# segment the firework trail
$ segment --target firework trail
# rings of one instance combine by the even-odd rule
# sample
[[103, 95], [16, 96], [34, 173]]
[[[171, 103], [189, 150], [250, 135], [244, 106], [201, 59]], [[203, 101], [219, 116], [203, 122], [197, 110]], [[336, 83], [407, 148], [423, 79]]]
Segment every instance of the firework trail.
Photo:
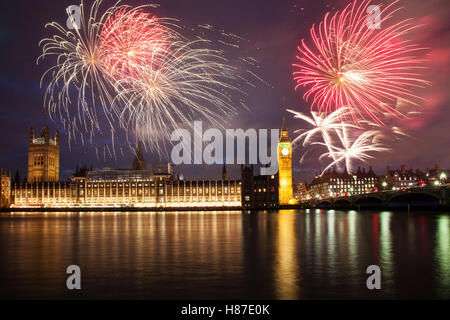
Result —
[[353, 172], [353, 161], [358, 160], [364, 162], [375, 157], [370, 153], [377, 152], [381, 152], [390, 150], [382, 144], [375, 141], [377, 133], [373, 131], [367, 131], [363, 132], [353, 139], [350, 137], [350, 133], [347, 127], [344, 126], [340, 129], [336, 129], [336, 133], [339, 139], [340, 145], [331, 145], [329, 146], [321, 142], [315, 142], [315, 144], [324, 145], [331, 148], [332, 152], [330, 151], [321, 155], [318, 159], [322, 159], [326, 157], [333, 157], [333, 161], [322, 171], [322, 174], [331, 167], [343, 163], [349, 172]]
[[299, 112], [287, 109], [287, 111], [294, 114], [294, 118], [298, 118], [307, 122], [313, 126], [311, 130], [301, 129], [294, 131], [294, 135], [300, 133], [292, 142], [295, 145], [298, 141], [303, 141], [303, 146], [309, 145], [314, 142], [313, 140], [319, 133], [332, 158], [336, 160], [334, 156], [333, 149], [331, 148], [333, 141], [331, 136], [336, 129], [344, 127], [355, 127], [353, 124], [341, 122], [343, 118], [350, 114], [350, 108], [341, 108], [325, 116], [323, 113], [319, 114], [313, 111], [311, 113], [311, 117]]
[[[235, 79], [234, 68], [230, 67], [226, 60], [219, 51], [204, 48], [205, 39], [188, 42], [174, 42], [164, 49], [164, 54], [155, 55], [149, 64], [140, 69], [140, 79], [134, 79], [132, 85], [128, 85], [128, 79], [119, 82], [120, 86], [124, 88], [117, 97], [117, 104], [124, 107], [119, 115], [121, 126], [143, 138], [152, 147], [159, 148], [158, 139], [154, 139], [155, 135], [170, 135], [168, 128], [176, 128], [177, 124], [189, 122], [200, 116], [210, 121], [215, 126], [223, 127], [223, 116], [237, 113], [228, 92], [240, 90], [231, 84]], [[154, 68], [153, 64], [159, 66]]]
[[[141, 8], [133, 9], [123, 7], [114, 11], [114, 14], [110, 15], [104, 24], [99, 39], [98, 47], [101, 48], [102, 54], [100, 58], [104, 67], [110, 76], [115, 80], [121, 80], [125, 78], [139, 78], [140, 69], [152, 63], [155, 55], [164, 54], [164, 50], [169, 44], [172, 38], [179, 38], [179, 35], [166, 25], [163, 25], [164, 21], [146, 12]], [[152, 67], [158, 67], [155, 65], [149, 65]]]
[[374, 136], [374, 141], [380, 143], [386, 143], [394, 141], [398, 141], [402, 139], [411, 136], [406, 133], [403, 129], [398, 126], [395, 121], [391, 121], [385, 125], [380, 125], [375, 122], [363, 120], [359, 122], [360, 126], [369, 132], [373, 132], [375, 137]]
[[[47, 76], [51, 78], [45, 90], [44, 105], [49, 111], [50, 116], [59, 115], [65, 128], [72, 134], [83, 129], [88, 132], [99, 129], [98, 115], [95, 102], [99, 102], [107, 119], [111, 122], [111, 115], [107, 106], [114, 100], [116, 89], [114, 84], [108, 76], [104, 65], [100, 59], [102, 55], [101, 49], [98, 44], [102, 28], [103, 22], [108, 19], [116, 8], [111, 8], [101, 14], [99, 10], [101, 1], [95, 1], [91, 7], [86, 9], [83, 3], [80, 4], [81, 13], [79, 26], [73, 30], [68, 30], [57, 22], [52, 22], [45, 26], [53, 29], [55, 33], [53, 37], [41, 40], [42, 54], [37, 61], [53, 58], [56, 63], [45, 71], [41, 79], [41, 88]], [[72, 100], [77, 100], [74, 104]]]
[[318, 159], [330, 158], [331, 161], [322, 173], [333, 165], [344, 165], [351, 173], [354, 161], [364, 162], [374, 157], [372, 153], [387, 151], [386, 143], [408, 136], [397, 124], [398, 119], [410, 115], [412, 111], [398, 109], [399, 102], [417, 106], [421, 99], [414, 90], [429, 83], [421, 79], [420, 72], [425, 61], [417, 58], [423, 49], [412, 44], [406, 37], [409, 32], [419, 26], [413, 26], [410, 19], [394, 23], [393, 16], [400, 8], [394, 9], [395, 1], [380, 11], [381, 29], [369, 28], [368, 21], [372, 14], [366, 11], [371, 1], [367, 0], [355, 0], [343, 10], [335, 13], [327, 13], [320, 24], [311, 28], [312, 45], [308, 45], [303, 39], [298, 48], [299, 52], [294, 74], [297, 89], [301, 86], [306, 88], [304, 99], [311, 103], [311, 117], [295, 111], [287, 110], [299, 118], [314, 126], [311, 130], [296, 130], [301, 133], [294, 141], [303, 141], [303, 146], [321, 145], [327, 148], [327, 152], [323, 153]]
[[[170, 136], [170, 132], [184, 123], [202, 117], [213, 124], [223, 126], [225, 117], [236, 114], [232, 97], [245, 95], [240, 85], [244, 79], [230, 63], [222, 50], [211, 49], [211, 42], [196, 35], [190, 40], [180, 34], [182, 29], [177, 20], [157, 17], [143, 10], [151, 5], [133, 8], [129, 6], [116, 4], [103, 11], [99, 9], [103, 0], [96, 0], [89, 9], [81, 3], [80, 28], [72, 31], [55, 22], [47, 24], [57, 32], [53, 37], [41, 40], [43, 51], [38, 60], [54, 57], [57, 62], [42, 75], [41, 87], [48, 76], [50, 81], [46, 89], [44, 103], [51, 116], [59, 115], [66, 129], [74, 135], [86, 130], [92, 139], [95, 131], [103, 131], [101, 117], [105, 118], [113, 138], [117, 129], [124, 129], [128, 138], [132, 137], [133, 141], [141, 140], [159, 153], [159, 141]], [[101, 105], [100, 113], [95, 104]]]
[[310, 32], [313, 45], [308, 45], [303, 39], [298, 47], [297, 63], [293, 65], [295, 69], [294, 78], [296, 84], [295, 88], [306, 87], [304, 99], [311, 102], [311, 108], [319, 113], [329, 113], [344, 106], [352, 108], [352, 117], [355, 122], [362, 119], [367, 119], [382, 124], [384, 114], [388, 113], [400, 117], [404, 115], [395, 108], [396, 100], [401, 99], [413, 105], [417, 105], [421, 98], [414, 93], [415, 89], [428, 83], [420, 78], [420, 71], [423, 67], [424, 60], [418, 58], [418, 54], [423, 50], [404, 38], [411, 30], [418, 27], [411, 24], [411, 19], [391, 23], [392, 17], [400, 8], [394, 9], [395, 1], [381, 10], [381, 29], [369, 28], [367, 24], [371, 14], [366, 12], [371, 0], [355, 1], [336, 14], [327, 13], [320, 24], [311, 28]]
[[342, 119], [350, 113], [350, 108], [341, 108], [325, 116], [325, 114], [319, 114], [313, 111], [311, 113], [311, 117], [299, 112], [287, 109], [287, 111], [294, 114], [294, 118], [298, 118], [303, 120], [307, 122], [313, 126], [311, 130], [301, 129], [294, 131], [294, 133], [302, 133], [294, 139], [293, 144], [300, 140], [303, 140], [303, 146], [310, 144], [315, 135], [319, 133], [322, 135], [323, 139], [331, 143], [329, 136], [329, 131], [337, 129], [343, 126], [348, 127], [356, 127], [355, 125], [348, 123], [343, 123]]
[[[336, 165], [338, 166], [345, 165], [348, 171], [352, 173], [353, 167], [353, 160], [365, 161], [372, 158], [370, 153], [390, 150], [383, 146], [383, 135], [379, 126], [375, 123], [368, 123], [375, 128], [368, 130], [362, 126], [357, 126], [353, 123], [342, 120], [351, 113], [351, 109], [346, 107], [334, 111], [326, 116], [312, 111], [310, 117], [302, 113], [291, 110], [286, 110], [296, 115], [293, 117], [301, 119], [312, 125], [312, 130], [300, 129], [293, 132], [296, 133], [301, 133], [293, 139], [293, 144], [303, 141], [302, 146], [312, 146], [316, 145], [325, 146], [328, 151], [322, 154], [318, 159], [331, 158], [332, 162], [324, 169], [322, 173], [332, 166]], [[356, 135], [358, 136], [354, 141], [350, 138]], [[301, 160], [302, 162], [309, 149], [304, 155]], [[393, 131], [398, 129], [392, 129]]]

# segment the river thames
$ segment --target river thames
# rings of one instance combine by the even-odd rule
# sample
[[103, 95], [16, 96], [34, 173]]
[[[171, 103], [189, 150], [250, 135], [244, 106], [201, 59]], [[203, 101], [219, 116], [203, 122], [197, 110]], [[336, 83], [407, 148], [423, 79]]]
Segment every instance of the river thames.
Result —
[[[19, 299], [446, 299], [450, 298], [450, 212], [413, 212], [316, 210], [312, 209], [243, 213], [239, 212], [143, 212], [1, 213], [0, 220], [0, 298]], [[376, 264], [381, 267], [381, 290], [368, 290], [366, 286], [366, 267]], [[67, 290], [66, 285], [66, 267], [77, 264], [81, 269], [81, 290]]]

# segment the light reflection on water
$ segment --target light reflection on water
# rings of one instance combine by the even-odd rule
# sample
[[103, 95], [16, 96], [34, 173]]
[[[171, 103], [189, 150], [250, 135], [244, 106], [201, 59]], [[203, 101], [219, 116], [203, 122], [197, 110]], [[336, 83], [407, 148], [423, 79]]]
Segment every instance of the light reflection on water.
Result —
[[289, 210], [281, 210], [278, 214], [277, 225], [276, 257], [275, 272], [275, 280], [276, 298], [281, 300], [290, 299], [298, 299], [298, 283], [299, 267], [298, 258], [296, 250], [295, 217]]
[[[450, 220], [449, 216], [443, 215], [439, 217], [436, 237], [437, 247], [435, 260], [437, 265], [438, 265], [437, 280], [439, 284], [443, 291], [447, 290], [447, 293], [450, 286], [450, 238], [449, 234], [450, 226]], [[449, 296], [447, 295], [447, 299]]]
[[[113, 298], [188, 299], [311, 299], [450, 298], [450, 213], [367, 211], [306, 210], [302, 211], [282, 210], [278, 212], [254, 212], [250, 214], [238, 212], [157, 212], [15, 213], [0, 214], [0, 298]], [[66, 290], [66, 267], [72, 264], [80, 265], [82, 272], [82, 290], [78, 292]], [[372, 264], [380, 265], [382, 272], [382, 291], [369, 291], [366, 287], [366, 267]]]

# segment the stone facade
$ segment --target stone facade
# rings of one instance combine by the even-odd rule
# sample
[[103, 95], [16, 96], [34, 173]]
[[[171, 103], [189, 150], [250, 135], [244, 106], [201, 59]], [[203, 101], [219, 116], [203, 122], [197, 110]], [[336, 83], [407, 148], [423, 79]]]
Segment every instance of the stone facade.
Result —
[[84, 177], [73, 177], [69, 182], [51, 182], [31, 184], [27, 183], [15, 184], [12, 188], [12, 207], [147, 207], [218, 207], [222, 206], [233, 207], [241, 206], [241, 182], [237, 180], [208, 180], [184, 181], [171, 174], [158, 175], [148, 170], [118, 170], [109, 169], [97, 171], [91, 171]]
[[39, 137], [36, 137], [32, 127], [30, 130], [29, 136], [28, 159], [28, 171], [27, 180], [29, 183], [50, 182], [59, 182], [59, 161], [60, 139], [58, 131], [56, 131], [53, 139], [47, 126], [42, 129]]
[[11, 184], [11, 172], [4, 172], [2, 168], [0, 168], [0, 208], [5, 207], [9, 207], [11, 202], [11, 192], [10, 188]]

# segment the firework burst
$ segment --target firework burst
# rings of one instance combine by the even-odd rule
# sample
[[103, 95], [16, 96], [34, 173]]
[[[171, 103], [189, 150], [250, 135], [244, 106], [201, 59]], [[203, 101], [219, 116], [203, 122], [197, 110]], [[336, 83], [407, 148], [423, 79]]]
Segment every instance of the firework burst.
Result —
[[205, 40], [197, 40], [192, 42], [177, 41], [172, 43], [164, 49], [164, 54], [155, 55], [148, 65], [142, 67], [139, 79], [134, 79], [131, 86], [128, 79], [119, 81], [119, 85], [124, 88], [119, 94], [115, 103], [122, 108], [118, 115], [121, 126], [145, 140], [151, 148], [159, 149], [159, 138], [164, 137], [170, 138], [170, 131], [166, 128], [177, 128], [180, 123], [192, 122], [197, 117], [208, 119], [211, 124], [223, 127], [223, 117], [237, 113], [232, 104], [232, 99], [229, 95], [229, 91], [240, 91], [237, 87], [232, 84], [235, 79], [235, 69], [228, 64], [226, 59], [222, 56], [222, 52], [204, 48]]
[[[96, 0], [89, 9], [81, 4], [80, 28], [70, 31], [55, 22], [48, 24], [56, 33], [53, 37], [41, 40], [43, 51], [38, 60], [54, 58], [55, 64], [42, 75], [41, 87], [48, 76], [50, 80], [45, 92], [45, 105], [51, 116], [59, 115], [67, 131], [75, 136], [83, 130], [89, 132], [91, 141], [95, 131], [102, 131], [103, 122], [108, 123], [112, 136], [117, 129], [125, 129], [128, 137], [133, 136], [133, 141], [140, 140], [159, 151], [159, 141], [173, 130], [187, 121], [200, 117], [216, 125], [222, 126], [224, 117], [237, 113], [231, 100], [233, 95], [241, 97], [244, 93], [241, 89], [242, 81], [249, 83], [225, 57], [225, 51], [211, 49], [210, 42], [196, 35], [190, 40], [179, 33], [182, 29], [174, 19], [158, 17], [144, 10], [152, 5], [133, 8], [129, 6], [117, 4], [103, 11], [99, 9], [103, 0]], [[241, 98], [240, 104], [245, 106]]]
[[101, 14], [99, 10], [101, 0], [94, 2], [91, 8], [86, 9], [83, 3], [80, 4], [81, 13], [79, 26], [73, 30], [68, 30], [57, 22], [53, 22], [46, 25], [54, 30], [55, 34], [52, 38], [45, 38], [39, 43], [43, 47], [42, 54], [37, 61], [53, 58], [56, 63], [45, 71], [41, 79], [41, 88], [47, 75], [50, 79], [45, 91], [44, 106], [48, 109], [50, 116], [59, 115], [65, 128], [68, 129], [69, 135], [81, 129], [91, 132], [99, 129], [98, 115], [96, 108], [96, 102], [100, 103], [108, 120], [112, 121], [108, 106], [114, 99], [116, 91], [114, 84], [106, 71], [105, 66], [100, 58], [102, 56], [101, 49], [98, 45], [103, 23], [110, 17], [116, 8], [113, 7]]
[[298, 118], [303, 120], [307, 122], [313, 126], [311, 130], [301, 129], [294, 131], [294, 133], [301, 133], [292, 141], [295, 143], [301, 140], [303, 141], [303, 147], [311, 143], [313, 138], [319, 133], [326, 142], [331, 143], [330, 138], [330, 131], [340, 128], [345, 127], [355, 127], [355, 125], [348, 123], [343, 123], [342, 119], [351, 113], [349, 108], [341, 108], [336, 110], [328, 115], [323, 114], [319, 114], [313, 111], [311, 113], [311, 117], [299, 112], [287, 109], [287, 111], [294, 114], [294, 118]]
[[306, 87], [304, 99], [311, 102], [311, 108], [319, 113], [329, 113], [344, 106], [352, 108], [352, 117], [355, 122], [361, 119], [368, 119], [382, 124], [384, 114], [388, 113], [400, 117], [404, 115], [395, 108], [396, 100], [401, 99], [413, 105], [417, 105], [421, 98], [414, 93], [415, 88], [424, 86], [427, 82], [421, 79], [419, 70], [423, 68], [424, 59], [417, 58], [421, 50], [404, 37], [415, 27], [409, 19], [391, 24], [393, 14], [399, 10], [393, 8], [396, 1], [381, 10], [381, 29], [367, 27], [367, 22], [371, 14], [366, 12], [371, 0], [356, 0], [343, 10], [334, 14], [327, 13], [320, 25], [312, 27], [310, 32], [313, 45], [307, 45], [303, 39], [298, 47], [299, 54], [297, 56], [298, 63], [294, 64], [294, 71], [295, 88]]
[[[293, 139], [293, 144], [303, 141], [302, 146], [313, 147], [317, 145], [326, 147], [327, 151], [321, 154], [319, 161], [330, 157], [331, 161], [322, 173], [331, 167], [335, 165], [339, 167], [345, 166], [350, 173], [354, 169], [353, 164], [354, 161], [365, 161], [373, 158], [373, 153], [386, 151], [390, 150], [384, 144], [387, 134], [385, 129], [374, 122], [361, 121], [358, 126], [351, 122], [347, 122], [342, 120], [351, 113], [351, 109], [346, 107], [334, 111], [328, 115], [311, 112], [311, 117], [296, 111], [286, 110], [294, 114], [294, 118], [298, 118], [305, 121], [314, 127], [310, 129], [300, 129], [293, 132], [300, 134]], [[397, 134], [404, 134], [400, 129], [393, 127], [391, 131]], [[310, 150], [312, 149], [308, 149], [301, 158], [301, 163]]]
[[154, 57], [165, 53], [167, 47], [173, 39], [179, 39], [180, 37], [175, 31], [170, 28], [166, 22], [149, 13], [145, 12], [142, 8], [132, 9], [126, 7], [122, 7], [109, 16], [105, 22], [100, 35], [98, 47], [101, 48], [101, 55], [100, 59], [105, 69], [114, 80], [122, 80], [125, 78], [139, 79], [141, 68], [145, 66], [158, 67], [151, 64], [158, 60]]
[[334, 160], [322, 171], [322, 175], [327, 170], [333, 166], [336, 165], [344, 164], [346, 169], [350, 172], [353, 172], [353, 161], [357, 160], [363, 162], [374, 158], [372, 153], [386, 151], [390, 150], [382, 144], [376, 141], [377, 132], [371, 131], [367, 131], [363, 132], [352, 139], [350, 133], [346, 127], [342, 127], [341, 129], [337, 129], [336, 133], [339, 139], [340, 144], [336, 145], [327, 145], [321, 142], [317, 142], [314, 144], [325, 145], [332, 150], [321, 155], [318, 159], [322, 159], [326, 157], [330, 157]]
[[311, 130], [301, 129], [294, 131], [294, 134], [299, 134], [292, 142], [294, 145], [299, 142], [303, 141], [302, 145], [305, 146], [314, 143], [314, 138], [319, 135], [323, 141], [333, 159], [336, 160], [334, 156], [333, 149], [331, 148], [333, 141], [332, 134], [336, 129], [344, 127], [356, 127], [352, 124], [344, 123], [341, 120], [349, 114], [350, 110], [349, 108], [340, 108], [326, 116], [323, 113], [319, 114], [313, 111], [311, 113], [311, 117], [299, 112], [291, 110], [286, 110], [289, 112], [294, 114], [294, 118], [298, 118], [305, 121], [313, 126]]

